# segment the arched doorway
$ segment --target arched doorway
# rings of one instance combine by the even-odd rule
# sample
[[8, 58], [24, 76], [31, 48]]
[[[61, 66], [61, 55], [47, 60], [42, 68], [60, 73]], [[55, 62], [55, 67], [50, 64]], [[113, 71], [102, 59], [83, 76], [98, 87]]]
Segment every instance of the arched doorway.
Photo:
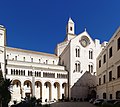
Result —
[[67, 96], [67, 83], [63, 83], [62, 86], [62, 99], [65, 99]]
[[117, 91], [116, 94], [116, 99], [120, 99], [120, 91]]
[[103, 99], [106, 99], [106, 93], [103, 93]]
[[95, 98], [96, 100], [96, 92], [97, 91], [93, 90], [91, 92], [91, 98]]
[[16, 79], [17, 80], [13, 80], [13, 90], [12, 95], [13, 93], [12, 98], [13, 102], [15, 100], [20, 101], [22, 94], [21, 86], [21, 82], [20, 81]]
[[44, 87], [45, 91], [44, 89], [45, 93], [45, 102], [52, 100], [51, 99], [51, 83], [49, 82], [45, 82], [44, 85], [45, 89]]
[[54, 100], [56, 100], [60, 99], [60, 84], [57, 82], [55, 82], [54, 85], [54, 92], [53, 96]]
[[37, 99], [41, 99], [42, 97], [42, 83], [40, 81], [36, 81], [35, 84], [35, 96]]
[[27, 80], [24, 82], [24, 97], [26, 98], [30, 98], [32, 95], [32, 85], [31, 81]]

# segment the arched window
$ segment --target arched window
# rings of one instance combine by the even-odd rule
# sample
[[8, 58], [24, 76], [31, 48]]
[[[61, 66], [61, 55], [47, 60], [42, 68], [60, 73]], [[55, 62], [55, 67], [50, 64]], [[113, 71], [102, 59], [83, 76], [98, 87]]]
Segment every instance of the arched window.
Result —
[[77, 48], [75, 49], [76, 51], [76, 58], [77, 56]]
[[89, 70], [88, 70], [90, 73], [90, 66], [89, 64], [88, 67]]
[[13, 69], [11, 69], [11, 75], [13, 75]]
[[19, 75], [21, 75], [21, 71], [19, 69]]
[[46, 60], [46, 64], [48, 64], [48, 60]]
[[18, 70], [16, 70], [16, 75], [18, 75]]
[[39, 72], [39, 77], [41, 77], [41, 72]]
[[24, 69], [23, 75], [25, 75], [25, 71]]
[[29, 76], [33, 76], [33, 74], [31, 70], [31, 75]]
[[40, 58], [39, 60], [39, 64], [41, 62]]
[[78, 72], [80, 72], [80, 62], [78, 65]]
[[93, 59], [93, 49], [90, 49], [89, 52], [89, 59]]
[[75, 72], [80, 72], [80, 62], [78, 60], [75, 64]]
[[91, 65], [91, 73], [93, 73], [93, 65]]
[[80, 49], [78, 45], [75, 49], [75, 51], [76, 57], [80, 57]]
[[38, 76], [38, 71], [37, 73], [37, 78]]
[[16, 70], [14, 68], [14, 75], [16, 75]]
[[80, 57], [80, 49], [78, 49], [78, 57]]
[[88, 71], [91, 73], [93, 73], [93, 64], [91, 62], [88, 66]]
[[91, 54], [90, 56], [91, 52], [89, 50], [89, 60], [90, 58]]
[[71, 32], [72, 31], [72, 27], [70, 27]]
[[75, 71], [77, 71], [77, 63], [75, 63]]
[[91, 59], [93, 59], [93, 51], [91, 51]]
[[33, 62], [33, 58], [31, 58], [31, 62]]
[[15, 60], [17, 60], [17, 56], [15, 56]]
[[25, 57], [23, 57], [23, 61], [25, 61]]

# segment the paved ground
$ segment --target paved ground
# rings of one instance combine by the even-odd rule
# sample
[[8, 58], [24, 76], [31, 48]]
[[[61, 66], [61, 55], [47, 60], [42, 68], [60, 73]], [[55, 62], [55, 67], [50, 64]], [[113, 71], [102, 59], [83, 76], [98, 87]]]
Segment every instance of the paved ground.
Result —
[[58, 102], [60, 103], [55, 103], [50, 106], [51, 107], [97, 107], [95, 106], [94, 105], [89, 103], [90, 102]]

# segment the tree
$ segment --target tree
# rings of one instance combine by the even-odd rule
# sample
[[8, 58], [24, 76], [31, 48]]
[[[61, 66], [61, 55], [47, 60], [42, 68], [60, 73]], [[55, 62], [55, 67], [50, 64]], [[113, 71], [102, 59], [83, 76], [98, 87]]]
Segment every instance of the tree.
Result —
[[11, 99], [11, 95], [10, 88], [12, 80], [8, 79], [3, 79], [5, 78], [0, 77], [0, 101], [2, 101], [2, 107], [8, 107], [8, 103], [9, 103]]
[[3, 82], [3, 80], [2, 71], [0, 71], [0, 107], [2, 107], [2, 87], [1, 89]]

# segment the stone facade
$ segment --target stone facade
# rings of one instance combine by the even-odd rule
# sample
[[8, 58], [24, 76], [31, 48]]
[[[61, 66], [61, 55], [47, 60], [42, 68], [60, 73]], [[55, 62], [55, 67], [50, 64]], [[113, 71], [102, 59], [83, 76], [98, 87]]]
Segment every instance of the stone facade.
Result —
[[1, 69], [4, 77], [12, 79], [13, 85], [11, 88], [12, 94], [12, 101], [16, 100], [19, 101], [23, 98], [31, 96], [35, 96], [37, 98], [41, 98], [42, 102], [61, 99], [63, 98], [76, 99], [83, 99], [88, 97], [91, 93], [96, 91], [97, 80], [96, 75], [96, 64], [97, 64], [96, 60], [99, 54], [105, 45], [107, 43], [100, 44], [100, 41], [97, 39], [93, 40], [90, 36], [86, 29], [81, 33], [77, 35], [75, 33], [75, 25], [72, 19], [70, 17], [66, 28], [66, 37], [64, 41], [60, 43], [58, 43], [56, 48], [55, 50], [55, 54], [51, 54], [26, 50], [6, 46], [6, 29], [2, 26], [0, 26], [0, 57]]
[[118, 28], [116, 32], [115, 32], [113, 36], [110, 40], [105, 46], [102, 50], [100, 54], [97, 59], [97, 71], [98, 81], [97, 92], [98, 98], [110, 99], [114, 99], [119, 98], [120, 100], [120, 77], [119, 79], [120, 75], [120, 28]]
[[[81, 81], [80, 77], [81, 78], [87, 71], [92, 75], [90, 75], [86, 78], [86, 80], [90, 80], [91, 78], [91, 76], [96, 80], [97, 79], [93, 76], [96, 75], [96, 59], [100, 52], [102, 48], [102, 45], [101, 45], [99, 40], [97, 39], [93, 40], [90, 36], [86, 30], [81, 33], [77, 35], [75, 35], [73, 30], [75, 29], [74, 23], [71, 18], [70, 18], [67, 25], [66, 38], [63, 42], [58, 44], [57, 47], [56, 51], [57, 50], [56, 54], [59, 56], [60, 56], [60, 64], [64, 65], [65, 66], [67, 71], [68, 71], [68, 86], [69, 98], [76, 98], [78, 99], [83, 98], [83, 99], [88, 97], [88, 86], [96, 86], [96, 82], [91, 81], [89, 85], [85, 82], [87, 81]], [[84, 94], [83, 96], [82, 94], [83, 92]], [[80, 85], [83, 84], [85, 85]], [[78, 93], [79, 93], [81, 94], [77, 94]], [[79, 84], [79, 88], [78, 86]], [[84, 90], [85, 89], [87, 90]]]
[[66, 87], [67, 83], [67, 71], [66, 71], [64, 66], [62, 66], [58, 65], [59, 61], [59, 58], [55, 55], [48, 54], [44, 53], [36, 52], [25, 50], [7, 47], [6, 50], [7, 65], [6, 66], [7, 70], [7, 74], [6, 77], [12, 79], [14, 84], [12, 88], [12, 100], [17, 100], [18, 102], [21, 98], [25, 98], [27, 96], [34, 96], [37, 98], [42, 98], [43, 103], [47, 98], [47, 101], [56, 99], [57, 100], [62, 98], [62, 94], [64, 94], [64, 96], [67, 96], [67, 91]]

